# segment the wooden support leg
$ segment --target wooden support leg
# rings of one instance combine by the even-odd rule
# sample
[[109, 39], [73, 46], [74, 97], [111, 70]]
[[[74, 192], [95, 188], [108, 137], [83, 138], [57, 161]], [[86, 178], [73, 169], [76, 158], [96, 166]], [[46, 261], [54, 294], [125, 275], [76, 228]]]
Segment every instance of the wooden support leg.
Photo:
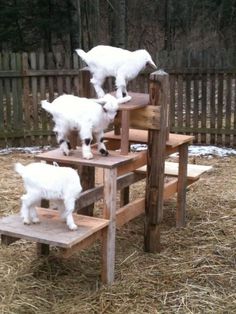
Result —
[[116, 203], [117, 181], [116, 183], [117, 177], [117, 168], [113, 169], [104, 169], [104, 205], [103, 218], [110, 220], [108, 228], [103, 231], [102, 244], [102, 281], [107, 284], [112, 284], [114, 280], [115, 264], [115, 246], [116, 224]]
[[17, 238], [6, 235], [1, 234], [1, 244], [8, 246], [9, 245], [12, 243], [13, 243], [18, 240], [20, 239], [18, 238]]
[[179, 147], [179, 166], [178, 179], [177, 196], [177, 200], [176, 221], [176, 227], [179, 228], [185, 226], [185, 217], [186, 199], [186, 195], [187, 177], [187, 173], [188, 153], [188, 143], [185, 143]]
[[[95, 185], [95, 167], [81, 166], [79, 170], [80, 175], [81, 179], [81, 183], [83, 190], [84, 191], [85, 191], [94, 187]], [[82, 208], [81, 208], [77, 211], [78, 213], [84, 215], [93, 216], [94, 204], [92, 204], [86, 207]]]
[[36, 243], [36, 246], [37, 254], [39, 257], [42, 256], [48, 256], [50, 252], [50, 248], [48, 244], [38, 243]]
[[130, 190], [129, 186], [125, 188], [120, 191], [120, 207], [122, 207], [127, 204], [129, 203], [129, 194]]
[[122, 112], [122, 116], [121, 120], [122, 124], [121, 141], [121, 154], [123, 155], [127, 155], [129, 151], [129, 129], [130, 115], [129, 111], [125, 110], [123, 111]]

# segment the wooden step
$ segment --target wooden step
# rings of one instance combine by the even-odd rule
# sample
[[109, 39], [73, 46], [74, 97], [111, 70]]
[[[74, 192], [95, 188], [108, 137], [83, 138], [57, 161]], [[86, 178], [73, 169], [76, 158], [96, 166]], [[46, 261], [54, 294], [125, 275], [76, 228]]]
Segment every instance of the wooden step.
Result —
[[[202, 174], [212, 169], [212, 166], [199, 165], [193, 164], [188, 164], [187, 167], [187, 179], [191, 181], [195, 181], [199, 179]], [[174, 176], [178, 176], [178, 172], [179, 164], [175, 162], [167, 162], [166, 160], [165, 165], [165, 175]], [[146, 172], [146, 166], [144, 166], [139, 168], [135, 171], [140, 172]]]
[[57, 210], [41, 208], [36, 208], [41, 222], [38, 224], [24, 225], [19, 213], [0, 219], [0, 233], [3, 237], [5, 243], [7, 243], [7, 238], [9, 235], [10, 239], [9, 243], [15, 242], [13, 240], [23, 239], [35, 242], [54, 246], [66, 249], [69, 249], [81, 242], [82, 242], [99, 232], [108, 226], [109, 222], [108, 220], [88, 216], [73, 214], [75, 222], [78, 226], [78, 230], [74, 231], [69, 230], [65, 222], [62, 221]]
[[[128, 91], [128, 94], [132, 97], [130, 101], [126, 103], [122, 104], [119, 105], [119, 110], [134, 110], [142, 108], [147, 106], [148, 104], [149, 106], [149, 94], [141, 93], [137, 93]], [[116, 93], [111, 93], [114, 94]]]
[[109, 156], [103, 156], [97, 152], [97, 149], [92, 148], [93, 158], [91, 159], [84, 159], [82, 156], [82, 152], [81, 148], [79, 148], [71, 151], [69, 156], [64, 156], [61, 150], [57, 149], [37, 154], [34, 158], [38, 160], [43, 160], [52, 163], [55, 161], [62, 165], [65, 164], [77, 166], [81, 165], [86, 166], [105, 168], [117, 168], [133, 162], [138, 158], [139, 158], [138, 153], [130, 153], [126, 155], [122, 155], [118, 152], [113, 151], [109, 151]]
[[[194, 136], [178, 134], [170, 133], [169, 138], [166, 142], [166, 146], [172, 148], [177, 147], [185, 143], [187, 143], [191, 142], [194, 138]], [[142, 143], [146, 144], [147, 143], [148, 135], [148, 131], [146, 130], [131, 129], [133, 128], [129, 129], [129, 142], [132, 143]], [[115, 135], [113, 130], [104, 134], [104, 139], [109, 140], [120, 141], [121, 139], [121, 135]]]

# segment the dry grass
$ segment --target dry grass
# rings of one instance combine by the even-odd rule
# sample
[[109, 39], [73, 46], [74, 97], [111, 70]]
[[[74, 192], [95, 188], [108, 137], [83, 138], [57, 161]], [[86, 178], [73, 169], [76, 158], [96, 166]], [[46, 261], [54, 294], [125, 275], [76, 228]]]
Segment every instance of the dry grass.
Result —
[[[36, 259], [35, 245], [21, 240], [7, 247], [0, 246], [0, 313], [14, 314], [37, 313], [51, 314], [96, 313], [236, 313], [236, 157], [228, 157], [223, 159], [215, 158], [210, 160], [197, 158], [197, 163], [214, 165], [214, 171], [203, 176], [201, 180], [190, 187], [187, 196], [187, 227], [177, 231], [174, 226], [175, 202], [174, 198], [168, 201], [165, 206], [165, 217], [162, 227], [162, 254], [150, 254], [143, 252], [143, 216], [137, 219], [118, 230], [116, 248], [116, 282], [110, 287], [101, 285], [99, 276], [100, 270], [99, 243], [65, 261], [58, 259], [54, 250], [49, 258]], [[19, 198], [23, 190], [22, 183], [19, 177], [13, 173], [13, 165], [16, 160], [26, 163], [31, 160], [32, 156], [24, 154], [13, 154], [0, 157], [1, 166], [0, 189], [1, 200], [0, 205], [0, 215], [5, 216], [19, 210]], [[144, 188], [139, 184], [132, 193], [137, 193]]]

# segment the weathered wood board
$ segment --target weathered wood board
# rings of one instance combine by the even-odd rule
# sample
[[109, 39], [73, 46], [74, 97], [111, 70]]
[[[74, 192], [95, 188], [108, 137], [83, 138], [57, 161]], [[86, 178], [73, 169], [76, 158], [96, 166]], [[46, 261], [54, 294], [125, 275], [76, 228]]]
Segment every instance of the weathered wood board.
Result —
[[60, 247], [65, 248], [70, 248], [74, 245], [85, 239], [91, 235], [104, 228], [108, 226], [109, 220], [103, 219], [74, 214], [74, 218], [75, 222], [78, 226], [78, 230], [74, 231], [70, 231], [67, 226], [65, 222], [60, 219], [59, 214], [57, 210], [48, 209], [40, 208], [36, 208], [41, 222], [38, 224], [24, 225], [20, 216], [20, 214], [17, 214], [5, 217], [0, 220], [0, 234], [12, 237], [19, 238], [31, 241]]

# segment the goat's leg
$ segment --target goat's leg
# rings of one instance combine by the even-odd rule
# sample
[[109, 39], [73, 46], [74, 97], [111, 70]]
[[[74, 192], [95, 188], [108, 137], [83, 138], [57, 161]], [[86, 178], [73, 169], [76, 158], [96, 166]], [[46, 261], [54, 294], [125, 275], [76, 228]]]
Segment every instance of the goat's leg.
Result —
[[30, 224], [31, 222], [31, 218], [34, 223], [40, 222], [37, 216], [36, 210], [34, 209], [33, 213], [33, 217], [32, 215], [32, 207], [33, 209], [35, 205], [39, 203], [40, 199], [38, 196], [30, 193], [25, 193], [21, 198], [22, 202], [21, 211], [21, 216], [23, 219], [23, 223], [26, 224]]
[[73, 231], [78, 229], [78, 227], [74, 222], [73, 216], [72, 214], [74, 210], [75, 204], [75, 199], [67, 198], [65, 198], [64, 202], [65, 206], [65, 210], [62, 218], [64, 218], [65, 216], [66, 222], [66, 223], [69, 229]]
[[91, 127], [87, 125], [83, 125], [83, 128], [82, 126], [80, 132], [80, 136], [82, 143], [82, 152], [83, 158], [88, 159], [92, 159], [93, 157], [93, 155], [91, 151], [91, 146], [92, 136]]
[[30, 209], [30, 217], [31, 221], [35, 224], [40, 223], [40, 219], [39, 219], [37, 214], [36, 207], [39, 207], [40, 205], [40, 200], [39, 200], [35, 202], [30, 206], [29, 211]]
[[62, 151], [65, 156], [68, 156], [71, 149], [71, 146], [67, 136], [64, 132], [59, 130], [56, 128], [54, 128], [55, 133], [56, 131], [57, 141], [60, 146], [61, 151]]
[[123, 75], [122, 75], [118, 73], [116, 78], [116, 82], [115, 82], [117, 90], [116, 92], [116, 96], [118, 99], [122, 98], [126, 98], [126, 101], [129, 101], [131, 98], [131, 96], [129, 96], [126, 88], [127, 83]]
[[104, 143], [104, 137], [103, 139], [104, 134], [102, 130], [101, 132], [98, 132], [94, 133], [97, 143], [98, 147], [98, 150], [103, 156], [107, 156], [109, 153], [106, 148], [105, 144]]
[[102, 90], [102, 86], [103, 84], [105, 79], [102, 75], [101, 77], [93, 75], [93, 76], [90, 81], [93, 85], [95, 90], [98, 97], [99, 98], [100, 98], [104, 97], [105, 93], [103, 89]]
[[65, 208], [63, 200], [55, 200], [54, 202], [57, 207], [57, 208], [62, 219], [66, 221], [66, 219], [64, 215], [65, 211]]

